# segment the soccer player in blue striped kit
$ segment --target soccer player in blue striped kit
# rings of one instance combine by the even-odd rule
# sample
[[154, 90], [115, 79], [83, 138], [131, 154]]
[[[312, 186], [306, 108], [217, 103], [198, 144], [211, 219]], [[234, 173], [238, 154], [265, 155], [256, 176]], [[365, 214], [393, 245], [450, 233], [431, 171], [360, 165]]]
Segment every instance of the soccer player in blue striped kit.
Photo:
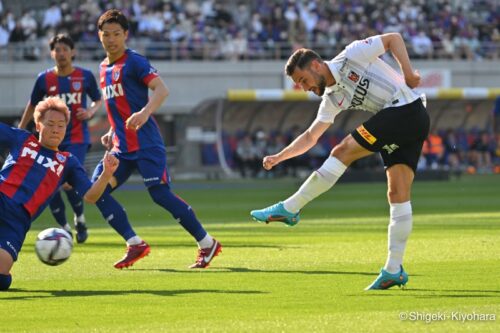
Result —
[[[375, 114], [334, 147], [324, 164], [307, 179], [295, 194], [284, 201], [263, 209], [251, 211], [251, 217], [260, 222], [280, 221], [292, 227], [299, 222], [299, 212], [306, 204], [332, 187], [353, 161], [377, 152], [381, 154], [386, 172], [388, 187], [387, 197], [390, 207], [390, 220], [388, 230], [388, 258], [378, 278], [365, 289], [387, 289], [394, 286], [404, 286], [408, 280], [408, 274], [404, 271], [402, 263], [407, 241], [412, 229], [412, 208], [410, 200], [411, 188], [423, 143], [428, 134], [430, 121], [422, 98], [412, 89], [419, 85], [420, 77], [412, 68], [404, 41], [399, 33], [388, 33], [353, 42], [331, 61], [323, 61], [317, 53], [308, 49], [298, 49], [289, 59], [285, 68], [286, 74], [305, 91], [311, 91], [322, 98], [316, 118], [309, 128], [278, 154], [264, 157], [263, 166], [268, 170], [282, 161], [302, 154], [311, 149], [334, 121], [336, 117], [342, 110], [361, 109]], [[401, 66], [402, 76], [380, 58], [388, 49]]]
[[[157, 124], [152, 115], [161, 105], [168, 95], [168, 89], [156, 71], [145, 57], [126, 47], [129, 24], [127, 19], [119, 10], [111, 9], [101, 15], [98, 21], [99, 37], [107, 56], [100, 66], [100, 84], [111, 128], [109, 132], [102, 137], [102, 142], [120, 161], [120, 165], [109, 185], [106, 193], [110, 193], [124, 183], [134, 170], [138, 170], [153, 201], [167, 210], [196, 241], [199, 248], [196, 260], [189, 268], [206, 268], [215, 256], [221, 252], [222, 245], [207, 233], [188, 204], [170, 190], [170, 179], [167, 169], [165, 147]], [[114, 264], [117, 269], [132, 266], [135, 262], [149, 254], [151, 247], [134, 232], [122, 207], [108, 195], [96, 203], [106, 221], [123, 237], [127, 244], [127, 251], [124, 257]], [[93, 178], [97, 180], [102, 171], [102, 163], [95, 170]], [[152, 94], [148, 100], [148, 90], [152, 90]]]
[[20, 252], [27, 233], [32, 223], [43, 211], [61, 185], [66, 182], [74, 188], [78, 195], [88, 202], [94, 203], [100, 198], [118, 165], [119, 160], [110, 154], [106, 153], [103, 159], [103, 172], [92, 184], [78, 158], [71, 153], [57, 150], [63, 139], [71, 116], [64, 102], [57, 97], [50, 97], [36, 105], [34, 112], [34, 118], [36, 129], [39, 133], [39, 139], [25, 130], [13, 128], [0, 123], [0, 146], [8, 148], [9, 154], [0, 172], [0, 290], [6, 290], [10, 287], [12, 280], [10, 271]]
[[[26, 128], [33, 117], [33, 113], [36, 105], [47, 96], [59, 96], [66, 104], [70, 112], [70, 119], [65, 137], [59, 149], [71, 153], [79, 159], [80, 163], [84, 164], [86, 155], [90, 145], [90, 135], [87, 122], [101, 106], [101, 95], [94, 76], [89, 70], [73, 65], [73, 59], [75, 55], [74, 42], [68, 35], [59, 34], [50, 39], [51, 56], [57, 65], [40, 73], [37, 78], [29, 101], [19, 124], [19, 128]], [[76, 239], [78, 243], [84, 243], [87, 239], [88, 235], [85, 218], [82, 198], [76, 194], [74, 190], [63, 184], [63, 187], [74, 213], [74, 223], [76, 231]], [[67, 231], [71, 233], [71, 228], [67, 221], [65, 211], [65, 205], [59, 190], [57, 191], [49, 205], [52, 213], [58, 224]], [[87, 95], [92, 99], [91, 105], [87, 107]]]

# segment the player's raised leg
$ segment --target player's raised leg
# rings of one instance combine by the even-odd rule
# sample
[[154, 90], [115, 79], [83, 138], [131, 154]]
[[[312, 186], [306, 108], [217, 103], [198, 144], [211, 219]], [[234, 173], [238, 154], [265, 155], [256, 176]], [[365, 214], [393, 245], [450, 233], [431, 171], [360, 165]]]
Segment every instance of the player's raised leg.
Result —
[[298, 223], [300, 219], [299, 214], [300, 210], [308, 203], [331, 188], [343, 174], [350, 163], [362, 157], [372, 154], [373, 153], [360, 146], [349, 134], [343, 141], [333, 148], [331, 155], [318, 170], [314, 171], [302, 185], [297, 192], [284, 201], [263, 209], [251, 211], [251, 215], [256, 221], [269, 223], [276, 221], [284, 223], [290, 227]]

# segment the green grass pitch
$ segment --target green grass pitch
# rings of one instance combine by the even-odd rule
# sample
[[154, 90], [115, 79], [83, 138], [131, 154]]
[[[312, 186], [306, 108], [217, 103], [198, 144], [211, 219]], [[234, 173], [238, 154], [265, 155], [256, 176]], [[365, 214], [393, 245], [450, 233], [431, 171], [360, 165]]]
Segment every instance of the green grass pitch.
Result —
[[209, 232], [223, 243], [223, 251], [206, 270], [193, 271], [186, 267], [195, 260], [196, 245], [187, 233], [164, 211], [152, 203], [146, 191], [118, 191], [114, 196], [124, 204], [136, 230], [152, 247], [151, 254], [131, 268], [119, 271], [111, 265], [124, 254], [124, 241], [102, 221], [95, 207], [87, 206], [87, 218], [91, 233], [85, 245], [75, 245], [71, 258], [61, 266], [51, 267], [39, 262], [34, 252], [34, 239], [40, 230], [55, 225], [47, 211], [34, 223], [19, 259], [12, 271], [14, 279], [11, 291], [0, 293], [0, 332], [416, 332], [499, 332], [500, 298], [500, 176], [471, 176], [448, 182], [416, 182], [413, 193], [414, 228], [408, 244], [404, 267], [411, 275], [406, 290], [395, 288], [385, 291], [362, 291], [377, 275], [386, 258], [386, 236], [388, 220], [388, 208], [385, 198], [385, 184], [339, 184], [303, 210], [301, 222], [295, 227], [259, 224], [249, 219], [249, 210], [267, 206], [293, 193], [300, 183], [293, 180], [262, 180], [250, 182], [234, 182], [174, 183], [174, 190], [191, 204]]

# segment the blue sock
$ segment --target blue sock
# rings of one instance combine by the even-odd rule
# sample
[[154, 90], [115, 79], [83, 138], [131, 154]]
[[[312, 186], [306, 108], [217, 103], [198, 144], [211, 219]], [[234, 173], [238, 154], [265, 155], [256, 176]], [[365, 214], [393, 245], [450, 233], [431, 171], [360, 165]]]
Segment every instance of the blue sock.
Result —
[[83, 207], [83, 202], [82, 198], [78, 195], [74, 189], [70, 189], [72, 190], [65, 191], [67, 195], [69, 201], [71, 205], [76, 216], [80, 216], [82, 215], [84, 210]]
[[207, 234], [207, 233], [196, 217], [191, 207], [184, 201], [173, 193], [171, 191], [167, 184], [160, 184], [149, 187], [148, 190], [154, 202], [161, 206], [171, 213], [173, 217], [179, 221], [183, 228], [187, 231], [198, 241], [202, 240]]
[[96, 203], [96, 204], [105, 220], [123, 237], [125, 241], [136, 235], [129, 222], [126, 214], [124, 209], [110, 194], [112, 191], [111, 187], [108, 185], [104, 193], [101, 197]]
[[4, 274], [0, 274], [0, 290], [5, 290], [9, 289], [10, 286], [12, 281], [12, 277], [11, 274], [5, 275]]
[[67, 220], [65, 214], [65, 205], [61, 195], [61, 191], [57, 191], [53, 197], [49, 204], [52, 214], [54, 217], [57, 223], [62, 227], [63, 227], [67, 224]]

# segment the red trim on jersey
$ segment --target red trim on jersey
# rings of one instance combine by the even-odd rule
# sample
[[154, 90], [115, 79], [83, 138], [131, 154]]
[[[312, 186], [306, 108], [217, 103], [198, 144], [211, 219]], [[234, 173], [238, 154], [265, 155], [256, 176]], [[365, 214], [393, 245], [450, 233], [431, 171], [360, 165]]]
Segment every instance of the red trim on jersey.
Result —
[[[27, 156], [21, 157], [19, 154], [19, 156], [12, 170], [9, 174], [7, 178], [0, 184], [0, 191], [12, 199], [23, 182], [29, 171], [35, 162], [35, 160]], [[41, 147], [36, 138], [32, 135], [27, 138], [23, 144], [21, 148], [20, 154], [21, 154], [24, 147], [28, 146], [32, 150], [36, 151], [38, 153]], [[31, 142], [36, 142], [37, 146], [35, 147], [27, 145]]]
[[[77, 111], [82, 105], [80, 99], [79, 103], [75, 103], [71, 105], [71, 119], [70, 117], [71, 124], [70, 143], [74, 144], [77, 143], [84, 143], [84, 138], [82, 121], [78, 120], [76, 116]], [[83, 95], [84, 87], [84, 77], [83, 72], [80, 68], [75, 68], [75, 70], [71, 73], [69, 82], [70, 86], [70, 93], [80, 93], [81, 98], [87, 98]], [[79, 90], [75, 89], [75, 83], [79, 81]]]
[[[99, 77], [100, 82], [100, 86], [103, 97], [104, 98], [106, 86], [107, 85], [106, 76], [106, 72], [107, 68], [105, 63], [104, 61], [101, 63]], [[112, 113], [109, 107], [107, 100], [105, 100], [104, 103], [108, 120], [109, 123], [112, 129], [116, 129], [116, 124], [112, 116]], [[119, 146], [119, 139], [117, 136], [113, 136], [113, 144], [115, 147]]]
[[[46, 72], [45, 78], [46, 94], [48, 96], [58, 96], [59, 94], [59, 82], [58, 77], [54, 69], [50, 71]], [[55, 87], [55, 89], [52, 88]]]
[[[130, 130], [126, 128], [126, 121], [133, 113], [128, 102], [125, 90], [123, 89], [123, 96], [115, 96], [115, 103], [121, 117], [123, 121], [126, 143], [128, 152], [131, 152], [139, 150], [139, 144], [138, 135], [137, 131]], [[119, 59], [115, 64], [112, 73], [112, 84], [121, 84], [123, 88], [123, 77], [122, 69], [128, 57], [127, 53], [126, 56]], [[117, 79], [115, 81], [115, 72], [119, 71], [120, 73]]]
[[[35, 215], [39, 208], [57, 189], [59, 185], [60, 178], [57, 174], [52, 171], [47, 171], [44, 177], [41, 181], [35, 194], [31, 198], [31, 199], [24, 204], [25, 209], [28, 211], [31, 216]], [[53, 158], [61, 164], [65, 166], [68, 160], [70, 153], [57, 151], [58, 152], [54, 152]], [[63, 164], [56, 158], [56, 154], [61, 154], [66, 158]]]
[[143, 78], [143, 82], [147, 85], [154, 79], [160, 76], [156, 73], [150, 73]]

